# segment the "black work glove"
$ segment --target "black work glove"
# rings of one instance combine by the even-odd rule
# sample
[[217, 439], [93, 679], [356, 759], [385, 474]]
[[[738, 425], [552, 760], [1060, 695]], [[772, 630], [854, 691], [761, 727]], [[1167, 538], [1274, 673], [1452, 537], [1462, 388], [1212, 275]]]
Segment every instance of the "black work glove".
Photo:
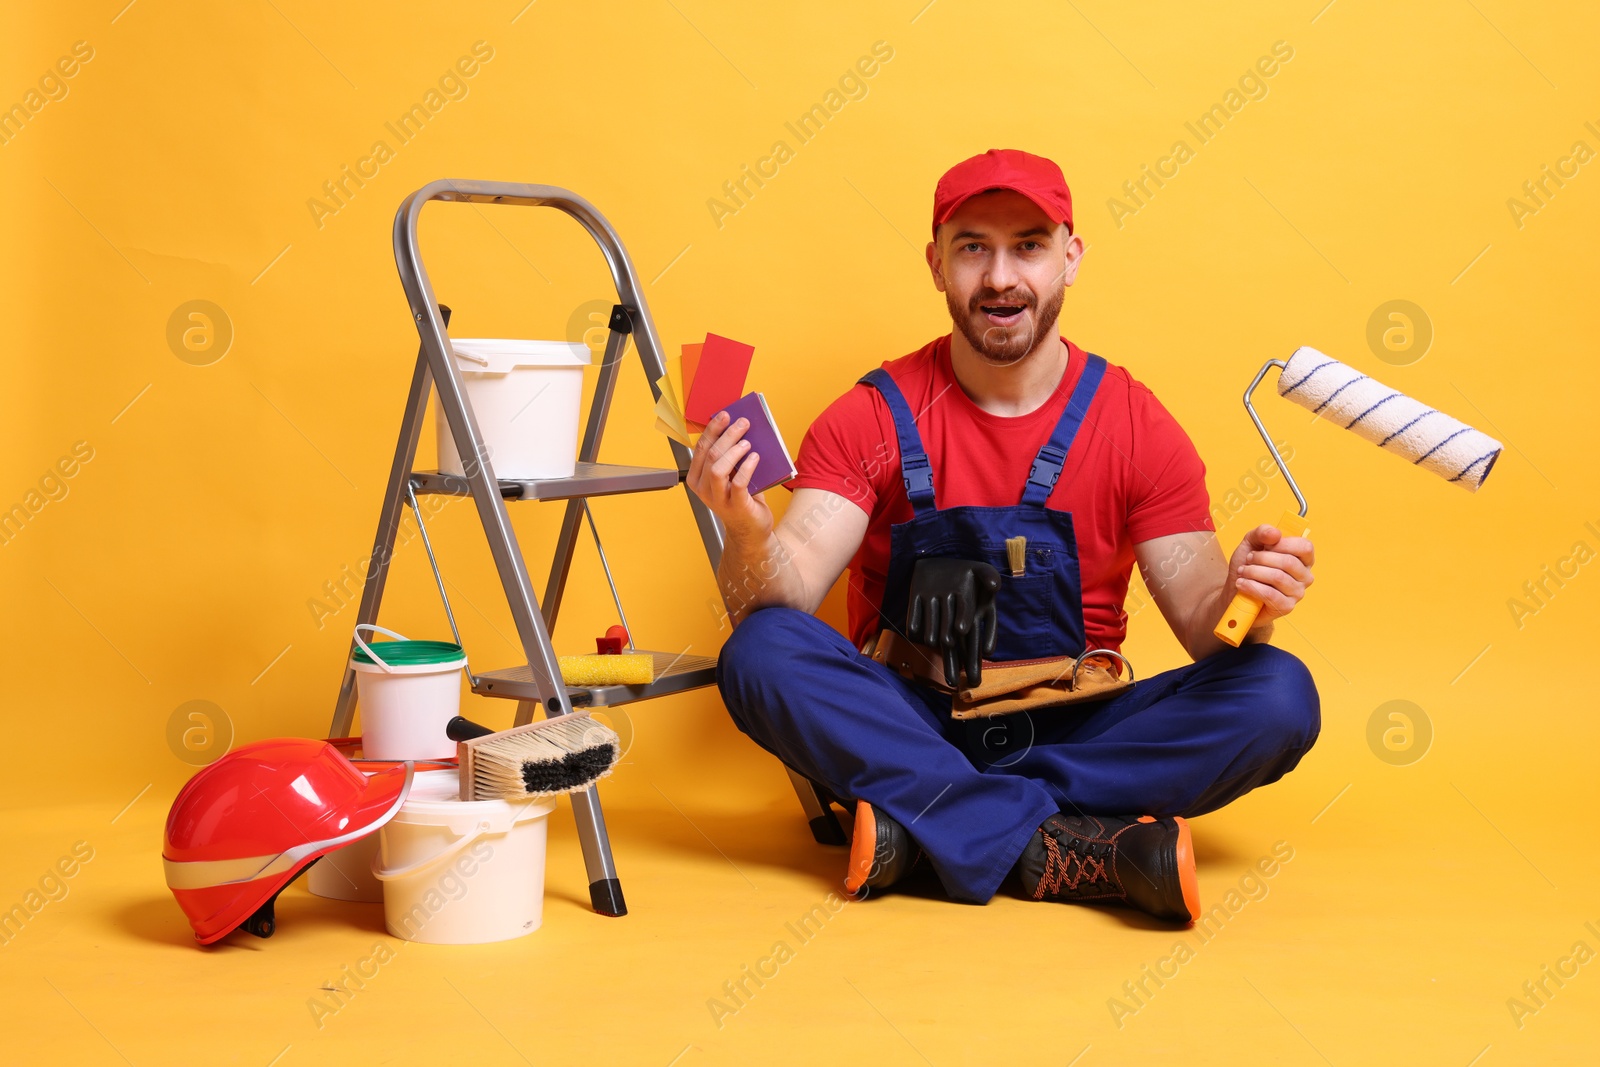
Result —
[[981, 682], [981, 660], [994, 651], [997, 633], [995, 597], [1001, 583], [1000, 573], [989, 564], [949, 558], [923, 558], [914, 565], [910, 583], [906, 636], [943, 654], [946, 685], [959, 689], [960, 666], [965, 668], [970, 687]]

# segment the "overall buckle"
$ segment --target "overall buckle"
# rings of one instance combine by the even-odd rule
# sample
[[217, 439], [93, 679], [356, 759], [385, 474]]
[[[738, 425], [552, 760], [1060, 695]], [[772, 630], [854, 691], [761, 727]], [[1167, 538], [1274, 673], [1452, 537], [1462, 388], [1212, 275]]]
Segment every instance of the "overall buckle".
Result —
[[1064, 466], [1065, 454], [1059, 449], [1046, 445], [1032, 463], [1028, 478], [1030, 484], [1037, 485], [1047, 490], [1051, 490], [1058, 480]]
[[921, 496], [931, 496], [933, 492], [933, 477], [928, 458], [924, 455], [915, 457], [902, 457], [902, 476], [908, 498], [914, 500]]

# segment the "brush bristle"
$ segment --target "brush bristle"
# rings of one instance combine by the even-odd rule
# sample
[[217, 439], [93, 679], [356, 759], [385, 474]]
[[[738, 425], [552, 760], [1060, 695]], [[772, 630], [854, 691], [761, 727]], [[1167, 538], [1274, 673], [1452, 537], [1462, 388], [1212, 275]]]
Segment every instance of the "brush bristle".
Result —
[[617, 758], [616, 746], [607, 743], [585, 751], [568, 753], [557, 761], [547, 762], [525, 759], [521, 765], [522, 783], [526, 794], [533, 796], [549, 795], [570, 790], [578, 784], [586, 786], [609, 774]]
[[474, 746], [472, 793], [474, 800], [550, 796], [582, 789], [610, 774], [620, 754], [620, 740], [614, 730], [585, 715], [574, 715], [548, 720], [533, 730], [487, 738]]

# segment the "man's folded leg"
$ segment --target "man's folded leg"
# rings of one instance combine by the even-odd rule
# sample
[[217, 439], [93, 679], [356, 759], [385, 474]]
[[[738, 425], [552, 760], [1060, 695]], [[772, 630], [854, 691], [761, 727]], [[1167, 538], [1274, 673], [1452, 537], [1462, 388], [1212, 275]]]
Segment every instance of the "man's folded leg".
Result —
[[925, 852], [950, 897], [982, 904], [992, 897], [1040, 824], [1060, 807], [1043, 785], [1027, 777], [981, 773], [954, 741], [954, 724], [936, 696], [858, 652], [845, 637], [812, 614], [775, 606], [750, 613], [721, 649], [716, 680], [734, 723], [764, 749], [841, 798], [867, 801], [905, 828]]
[[1320, 732], [1320, 700], [1308, 669], [1291, 653], [1267, 644], [1246, 644], [1152, 677], [1104, 702], [1047, 709], [972, 723], [965, 743], [975, 762], [993, 775], [1023, 775], [1046, 783], [1067, 814], [1143, 814], [1191, 817], [1212, 811], [1294, 769]]
[[1188, 818], [1212, 810], [1292, 770], [1320, 730], [1320, 704], [1308, 671], [1293, 655], [1268, 645], [1251, 644], [1148, 679], [1107, 701], [967, 721], [961, 741], [975, 764], [994, 777], [1022, 776], [1042, 783], [1061, 807], [1027, 843], [1017, 866], [1024, 894], [1036, 900], [1125, 904], [1173, 922], [1192, 922], [1200, 912]]

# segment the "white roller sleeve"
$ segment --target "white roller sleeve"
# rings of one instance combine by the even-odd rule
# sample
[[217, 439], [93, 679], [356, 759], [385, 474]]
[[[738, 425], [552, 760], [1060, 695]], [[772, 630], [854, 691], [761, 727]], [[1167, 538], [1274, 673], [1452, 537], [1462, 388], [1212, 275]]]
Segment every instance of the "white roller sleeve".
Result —
[[1498, 441], [1440, 411], [1427, 406], [1314, 349], [1302, 346], [1290, 357], [1278, 380], [1278, 392], [1283, 396], [1375, 444], [1474, 492], [1487, 476], [1503, 447]]

